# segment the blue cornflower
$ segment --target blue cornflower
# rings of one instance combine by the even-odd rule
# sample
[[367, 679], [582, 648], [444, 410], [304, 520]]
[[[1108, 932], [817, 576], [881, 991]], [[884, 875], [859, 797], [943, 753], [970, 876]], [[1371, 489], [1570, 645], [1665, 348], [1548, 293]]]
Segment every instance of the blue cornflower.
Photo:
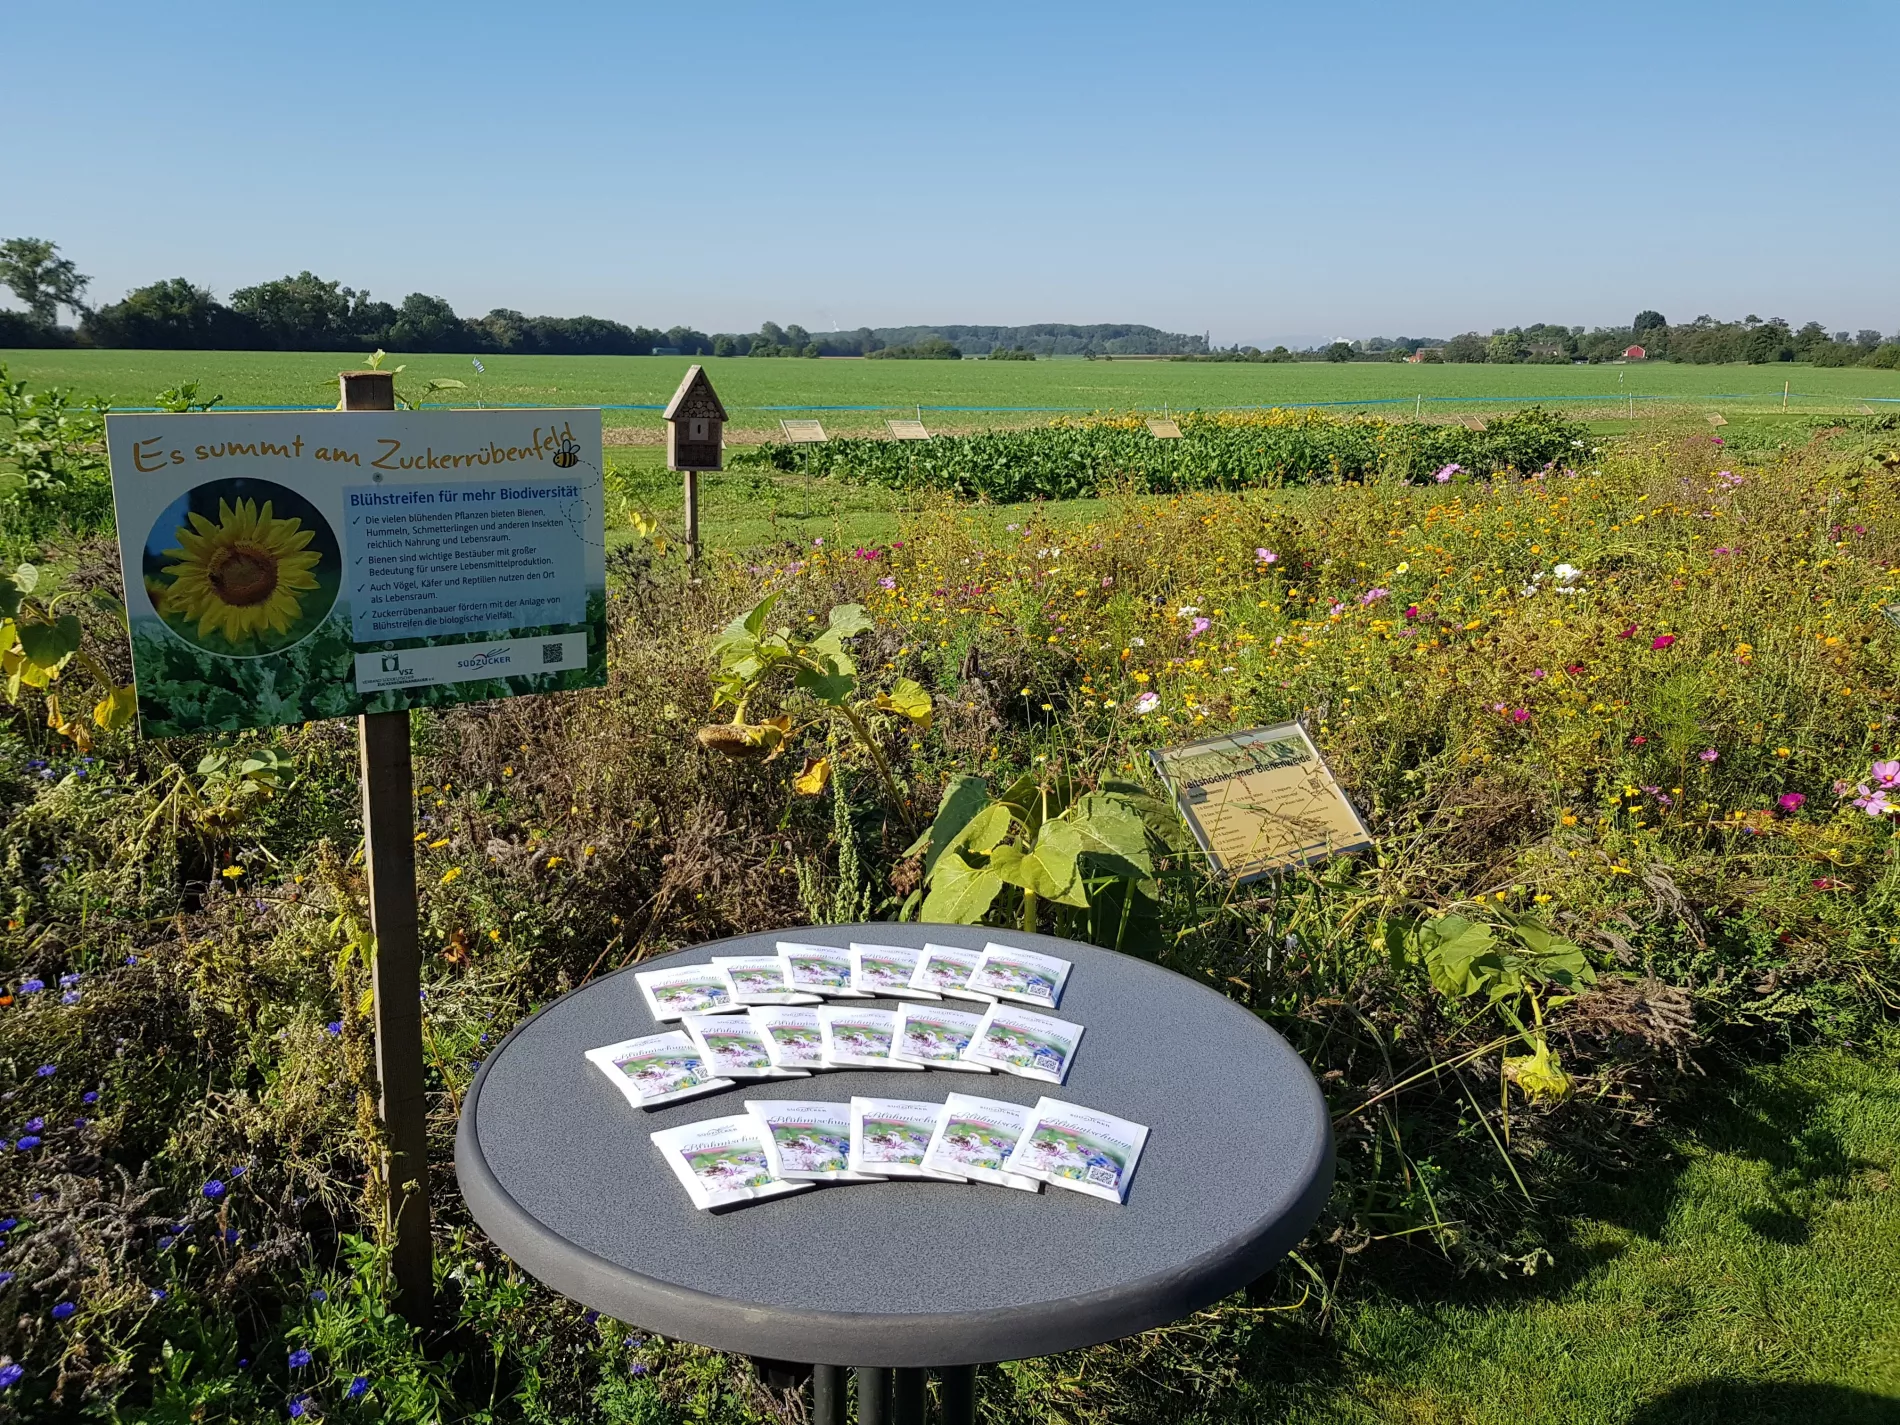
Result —
[[41, 1077], [52, 1077], [56, 1072], [57, 1066], [53, 1064], [43, 1064], [36, 1069], [36, 1076]]
[[44, 1121], [42, 1117], [37, 1116], [28, 1120], [25, 1124], [25, 1130], [30, 1133], [38, 1133], [44, 1126]]
[[128, 954], [125, 959], [124, 963], [129, 966], [135, 966], [138, 962], [138, 958], [136, 954]]
[[325, 1028], [326, 1032], [334, 1036], [342, 1034], [343, 1028], [343, 1021], [337, 1020], [326, 1024]]
[[99, 1097], [97, 1091], [89, 1091], [82, 1095], [82, 1103], [89, 1105], [96, 1103]]
[[241, 1176], [245, 1173], [246, 1169], [245, 1165], [240, 1164], [233, 1167], [229, 1175], [232, 1179]]
[[584, 1321], [590, 1325], [594, 1324], [598, 1321], [599, 1313], [597, 1310], [589, 1309], [584, 1314]]
[[37, 978], [30, 978], [20, 983], [19, 994], [30, 994], [42, 991], [46, 988], [44, 981]]
[[73, 1315], [77, 1309], [74, 1303], [62, 1301], [53, 1307], [50, 1314], [53, 1320], [62, 1321]]
[[61, 1003], [68, 1006], [76, 1004], [81, 1001], [81, 994], [76, 990], [68, 990], [62, 994]]
[[288, 1363], [291, 1369], [300, 1369], [310, 1364], [313, 1356], [308, 1349], [299, 1347], [289, 1353]]
[[293, 1418], [301, 1418], [307, 1410], [309, 1401], [307, 1396], [298, 1396], [291, 1400], [288, 1407], [289, 1415]]
[[69, 989], [80, 983], [81, 975], [75, 972], [60, 976], [58, 982], [59, 987], [63, 989]]
[[12, 1144], [7, 1140], [3, 1138], [0, 1138], [0, 1151], [4, 1151], [12, 1147]]
[[19, 1151], [30, 1151], [41, 1145], [41, 1139], [35, 1135], [25, 1135], [18, 1140], [16, 1146]]
[[74, 1119], [74, 1127], [83, 1129], [87, 1126], [88, 1120], [82, 1117]]
[[0, 1365], [0, 1389], [6, 1389], [17, 1383], [24, 1375], [24, 1369], [16, 1363], [9, 1362], [4, 1365]]
[[0, 1272], [0, 1287], [10, 1283], [14, 1278], [15, 1274], [10, 1271]]
[[227, 1243], [234, 1244], [238, 1243], [240, 1235], [237, 1229], [233, 1228], [227, 1228], [222, 1236]]
[[0, 1232], [7, 1232], [13, 1230], [18, 1224], [18, 1219], [10, 1216], [0, 1221]]
[[369, 1387], [367, 1376], [357, 1375], [346, 1390], [346, 1398], [353, 1400], [360, 1399], [367, 1391]]
[[226, 1190], [225, 1184], [217, 1179], [213, 1179], [206, 1182], [201, 1189], [202, 1195], [208, 1199], [215, 1200], [222, 1197]]
[[638, 1361], [633, 1363], [630, 1369], [633, 1376], [641, 1376], [647, 1373], [649, 1369], [648, 1363], [642, 1361]]
[[150, 1300], [155, 1304], [164, 1301], [168, 1294], [164, 1289], [151, 1289]]
[[323, 1289], [319, 1288], [314, 1290], [310, 1294], [310, 1300], [320, 1304], [327, 1301], [327, 1292]]

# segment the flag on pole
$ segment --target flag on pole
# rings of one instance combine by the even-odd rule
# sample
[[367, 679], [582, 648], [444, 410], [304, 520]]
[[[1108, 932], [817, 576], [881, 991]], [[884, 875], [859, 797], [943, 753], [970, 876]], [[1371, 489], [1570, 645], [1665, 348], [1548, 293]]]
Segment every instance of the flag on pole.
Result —
[[478, 374], [485, 374], [485, 368], [478, 358], [472, 358], [472, 365]]

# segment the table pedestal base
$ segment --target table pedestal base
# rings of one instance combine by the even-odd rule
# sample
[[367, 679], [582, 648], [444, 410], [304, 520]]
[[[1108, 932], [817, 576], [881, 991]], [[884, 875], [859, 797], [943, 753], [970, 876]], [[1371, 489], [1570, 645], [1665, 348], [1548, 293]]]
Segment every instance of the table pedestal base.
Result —
[[[866, 1368], [856, 1368], [857, 1425], [926, 1425], [926, 1371], [922, 1369]], [[847, 1425], [846, 1368], [819, 1364], [813, 1368], [813, 1398], [812, 1425]], [[943, 1425], [975, 1425], [975, 1366], [950, 1367], [939, 1372]]]

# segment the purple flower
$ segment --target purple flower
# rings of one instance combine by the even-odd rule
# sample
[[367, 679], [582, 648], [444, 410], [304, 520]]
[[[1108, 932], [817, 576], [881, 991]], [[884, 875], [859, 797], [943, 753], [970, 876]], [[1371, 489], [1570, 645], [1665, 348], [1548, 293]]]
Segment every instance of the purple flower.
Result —
[[0, 1366], [0, 1390], [9, 1388], [18, 1382], [24, 1375], [24, 1369], [12, 1361]]
[[28, 1120], [25, 1125], [25, 1130], [30, 1133], [38, 1133], [44, 1126], [44, 1122], [43, 1118], [37, 1116]]
[[1700, 760], [1706, 763], [1712, 763], [1718, 760], [1719, 754], [1715, 748], [1709, 747], [1698, 754]]
[[357, 1375], [346, 1390], [346, 1398], [352, 1400], [360, 1399], [367, 1391], [369, 1387], [367, 1376]]
[[40, 1146], [42, 1140], [37, 1135], [24, 1135], [17, 1142], [17, 1148], [21, 1151], [29, 1151]]
[[1796, 811], [1804, 804], [1806, 799], [1803, 794], [1790, 792], [1783, 794], [1777, 799], [1777, 805], [1785, 813], [1792, 813]]
[[635, 1376], [642, 1376], [648, 1373], [650, 1368], [646, 1362], [642, 1361], [635, 1361], [630, 1368], [631, 1373]]
[[58, 983], [60, 988], [65, 989], [74, 987], [80, 982], [81, 976], [77, 973], [70, 973], [59, 977]]
[[63, 1301], [53, 1307], [50, 1314], [52, 1319], [56, 1321], [62, 1321], [72, 1316], [76, 1310], [75, 1303]]
[[1654, 638], [1652, 645], [1652, 650], [1663, 650], [1669, 648], [1677, 639], [1675, 635], [1663, 634]]
[[291, 1400], [288, 1407], [288, 1412], [291, 1418], [302, 1418], [308, 1409], [309, 1399], [307, 1395], [301, 1395]]
[[163, 1289], [155, 1289], [150, 1290], [150, 1301], [155, 1304], [159, 1303], [166, 1299], [168, 1293]]
[[89, 1105], [97, 1102], [99, 1097], [97, 1091], [89, 1091], [82, 1095], [82, 1103]]
[[1189, 638], [1197, 638], [1206, 632], [1211, 626], [1211, 619], [1203, 616], [1193, 618], [1190, 631]]
[[202, 1195], [208, 1199], [215, 1200], [222, 1197], [226, 1191], [226, 1186], [221, 1180], [213, 1179], [206, 1182], [201, 1189]]
[[1276, 551], [1263, 547], [1256, 549], [1255, 553], [1257, 562], [1264, 565], [1276, 563], [1279, 557]]
[[312, 1359], [311, 1353], [308, 1349], [299, 1347], [289, 1353], [288, 1362], [291, 1369], [300, 1369], [309, 1365]]
[[1376, 587], [1369, 590], [1360, 597], [1361, 606], [1368, 606], [1389, 596], [1391, 590], [1381, 587]]
[[327, 1292], [320, 1288], [311, 1291], [309, 1299], [314, 1302], [320, 1304], [327, 1301]]
[[68, 1006], [76, 1004], [80, 1002], [81, 998], [79, 991], [75, 990], [68, 990], [62, 995], [61, 1003]]
[[1884, 790], [1900, 789], [1900, 760], [1875, 761], [1871, 766], [1870, 773], [1877, 786]]
[[878, 585], [883, 589], [887, 591], [895, 590], [896, 585], [896, 581], [894, 577], [888, 576], [883, 576], [878, 579]]
[[0, 1286], [4, 1286], [9, 1283], [14, 1279], [14, 1273], [10, 1271], [0, 1272]]
[[1435, 480], [1439, 483], [1448, 483], [1454, 474], [1462, 472], [1463, 467], [1456, 463], [1451, 463], [1439, 469], [1435, 474]]
[[5, 1219], [0, 1221], [0, 1232], [11, 1232], [18, 1224], [18, 1219], [10, 1216]]
[[56, 1065], [52, 1064], [45, 1064], [38, 1067], [36, 1071], [36, 1076], [41, 1077], [52, 1077], [56, 1072]]
[[328, 1022], [325, 1027], [326, 1033], [334, 1036], [341, 1035], [343, 1028], [343, 1022], [339, 1020]]
[[29, 978], [21, 983], [19, 987], [19, 993], [24, 995], [40, 992], [46, 988], [44, 981], [37, 978]]

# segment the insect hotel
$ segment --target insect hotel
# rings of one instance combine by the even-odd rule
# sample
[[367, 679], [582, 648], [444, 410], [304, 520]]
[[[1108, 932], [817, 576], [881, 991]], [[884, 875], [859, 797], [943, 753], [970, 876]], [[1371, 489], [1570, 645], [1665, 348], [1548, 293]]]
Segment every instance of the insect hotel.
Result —
[[698, 474], [703, 471], [718, 471], [722, 469], [723, 425], [729, 417], [701, 366], [691, 365], [663, 414], [667, 432], [667, 468], [683, 472], [686, 537], [689, 559], [697, 560], [700, 550], [698, 523]]

